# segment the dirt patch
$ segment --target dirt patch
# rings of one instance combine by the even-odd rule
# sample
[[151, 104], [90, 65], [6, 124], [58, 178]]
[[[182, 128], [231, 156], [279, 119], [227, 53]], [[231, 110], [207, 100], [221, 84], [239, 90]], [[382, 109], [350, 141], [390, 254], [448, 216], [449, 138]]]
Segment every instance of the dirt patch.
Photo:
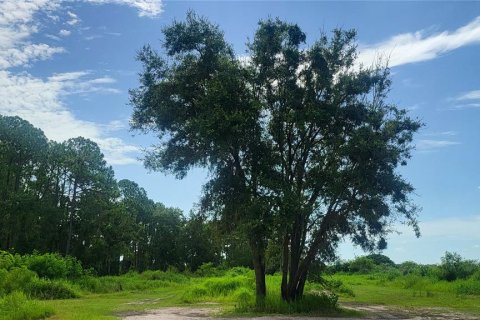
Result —
[[409, 309], [379, 305], [346, 304], [343, 307], [354, 310], [360, 311], [366, 315], [362, 318], [303, 317], [285, 316], [268, 316], [241, 318], [219, 318], [214, 315], [220, 311], [220, 308], [204, 307], [173, 307], [154, 310], [149, 311], [143, 314], [137, 314], [125, 316], [123, 320], [177, 320], [181, 319], [196, 320], [243, 320], [247, 319], [256, 320], [336, 320], [346, 319], [355, 320], [371, 319], [422, 320], [480, 320], [480, 317], [451, 311], [445, 309], [439, 308]]

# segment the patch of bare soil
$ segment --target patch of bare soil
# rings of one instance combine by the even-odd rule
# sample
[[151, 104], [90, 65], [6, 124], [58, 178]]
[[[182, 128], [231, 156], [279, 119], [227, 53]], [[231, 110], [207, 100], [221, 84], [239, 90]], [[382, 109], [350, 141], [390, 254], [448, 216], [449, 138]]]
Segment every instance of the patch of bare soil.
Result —
[[359, 311], [366, 315], [361, 318], [306, 317], [280, 316], [268, 316], [241, 318], [223, 318], [215, 317], [215, 314], [219, 312], [219, 308], [205, 307], [173, 307], [154, 310], [149, 311], [143, 314], [137, 314], [125, 316], [123, 320], [178, 320], [182, 319], [193, 320], [242, 320], [246, 319], [257, 320], [338, 320], [345, 319], [356, 320], [371, 319], [422, 320], [480, 320], [480, 317], [452, 311], [440, 308], [408, 309], [379, 305], [347, 304], [342, 307]]

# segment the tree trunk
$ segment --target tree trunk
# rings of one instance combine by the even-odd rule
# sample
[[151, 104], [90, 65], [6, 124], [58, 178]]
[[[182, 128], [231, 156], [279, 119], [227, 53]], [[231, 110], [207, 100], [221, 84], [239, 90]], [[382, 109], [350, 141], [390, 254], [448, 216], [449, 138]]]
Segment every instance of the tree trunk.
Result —
[[66, 256], [70, 255], [71, 240], [73, 233], [73, 221], [76, 209], [76, 205], [77, 187], [77, 181], [75, 181], [74, 184], [73, 190], [72, 203], [70, 212], [69, 217], [69, 223], [67, 240], [66, 247]]
[[282, 299], [287, 302], [288, 295], [287, 291], [288, 289], [288, 276], [289, 258], [288, 260], [289, 252], [289, 235], [287, 234], [286, 233], [283, 244], [282, 259], [282, 266], [281, 264], [282, 272], [281, 293]]
[[265, 306], [266, 289], [265, 268], [265, 251], [262, 244], [260, 244], [261, 240], [255, 239], [250, 241], [250, 243], [252, 254], [253, 264], [255, 273], [256, 291], [256, 307], [260, 309]]

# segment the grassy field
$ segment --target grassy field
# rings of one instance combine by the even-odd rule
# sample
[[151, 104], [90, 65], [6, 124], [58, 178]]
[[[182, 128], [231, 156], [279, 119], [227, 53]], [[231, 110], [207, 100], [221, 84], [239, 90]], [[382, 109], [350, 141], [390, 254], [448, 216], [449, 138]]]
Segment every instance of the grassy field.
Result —
[[[98, 277], [79, 269], [73, 260], [67, 263], [64, 258], [49, 255], [25, 257], [3, 254], [0, 260], [0, 319], [23, 320], [48, 318], [53, 319], [117, 319], [134, 312], [170, 306], [202, 305], [220, 307], [226, 315], [275, 314], [295, 314], [341, 316], [362, 316], [358, 312], [343, 308], [342, 306], [356, 304], [396, 306], [405, 309], [440, 307], [480, 316], [480, 279], [476, 264], [466, 263], [457, 265], [454, 273], [461, 275], [459, 279], [441, 280], [445, 275], [449, 278], [451, 273], [446, 273], [438, 266], [427, 267], [413, 264], [401, 265], [372, 265], [361, 260], [349, 264], [345, 270], [324, 270], [323, 277], [307, 282], [305, 298], [295, 303], [284, 303], [280, 297], [280, 275], [267, 275], [268, 293], [264, 308], [260, 310], [255, 307], [253, 271], [246, 268], [218, 269], [210, 265], [194, 273], [180, 273], [176, 271], [147, 271], [141, 274], [132, 272], [119, 276]], [[64, 268], [60, 262], [65, 262]]]
[[[224, 276], [204, 277], [182, 277], [172, 276], [172, 281], [164, 280], [172, 274], [157, 272], [148, 274], [148, 276], [134, 274], [118, 277], [107, 277], [98, 282], [110, 284], [105, 287], [98, 284], [94, 291], [106, 291], [102, 293], [89, 292], [76, 285], [80, 297], [73, 299], [57, 299], [38, 302], [38, 307], [48, 309], [52, 319], [115, 319], [131, 312], [162, 307], [198, 304], [205, 302], [215, 302], [229, 314], [243, 314], [260, 313], [253, 308], [253, 274], [248, 271], [240, 275], [229, 272]], [[414, 279], [410, 276], [402, 276], [389, 280], [382, 274], [354, 275], [348, 274], [337, 274], [326, 278], [330, 290], [338, 294], [340, 303], [349, 302], [402, 306], [410, 308], [417, 307], [445, 307], [464, 312], [480, 315], [480, 297], [476, 295], [457, 294], [458, 288], [462, 286], [462, 281], [448, 282], [435, 282], [424, 279]], [[307, 288], [309, 294], [303, 302], [290, 305], [282, 302], [279, 296], [280, 275], [267, 277], [269, 290], [265, 309], [261, 313], [275, 313], [290, 314], [294, 313], [324, 315], [350, 315], [355, 314], [344, 310], [336, 310], [326, 296], [310, 294], [325, 289], [320, 284], [310, 283]]]

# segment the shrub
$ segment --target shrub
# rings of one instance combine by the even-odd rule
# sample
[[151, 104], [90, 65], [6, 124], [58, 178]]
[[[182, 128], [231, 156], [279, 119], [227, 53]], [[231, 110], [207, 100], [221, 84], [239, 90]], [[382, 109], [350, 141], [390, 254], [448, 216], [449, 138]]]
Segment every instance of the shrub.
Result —
[[459, 295], [480, 295], [480, 281], [471, 279], [469, 280], [463, 281], [457, 284], [456, 289], [456, 293]]
[[364, 274], [372, 272], [375, 267], [375, 264], [373, 260], [367, 257], [359, 257], [349, 263], [349, 271], [355, 273], [360, 273]]
[[83, 290], [94, 293], [105, 293], [122, 291], [123, 287], [121, 283], [117, 280], [111, 278], [101, 277], [101, 278], [90, 276], [85, 276], [76, 281], [76, 282], [80, 287]]
[[343, 294], [352, 297], [356, 296], [355, 295], [352, 289], [346, 286], [342, 281], [338, 280], [333, 280], [329, 281], [325, 280], [321, 283], [327, 290], [337, 294]]
[[419, 274], [420, 273], [419, 270], [420, 266], [416, 263], [412, 261], [406, 261], [402, 263], [398, 266], [398, 267], [400, 271], [403, 275], [415, 274]]
[[43, 255], [35, 254], [27, 257], [27, 267], [31, 270], [37, 273], [38, 276], [42, 278], [53, 279], [66, 278], [68, 273], [66, 261], [59, 255], [54, 253], [48, 253]]
[[16, 261], [15, 257], [11, 254], [7, 252], [3, 251], [0, 250], [0, 269], [4, 269], [8, 270], [15, 266], [16, 266]]
[[35, 273], [25, 268], [16, 268], [16, 267], [3, 274], [3, 279], [0, 278], [1, 284], [0, 282], [0, 287], [4, 293], [11, 293], [15, 291], [21, 291], [25, 292], [28, 287], [37, 277]]
[[255, 300], [254, 294], [253, 294], [252, 290], [248, 290], [247, 288], [240, 288], [234, 293], [236, 303], [235, 307], [238, 311], [243, 312], [250, 310], [254, 304]]
[[65, 258], [64, 259], [66, 263], [67, 271], [67, 277], [70, 279], [77, 279], [81, 277], [85, 274], [85, 272], [80, 261], [74, 257], [69, 256]]
[[242, 277], [237, 277], [233, 278], [224, 278], [210, 279], [205, 282], [205, 286], [209, 292], [210, 296], [221, 296], [221, 295], [225, 296], [231, 292], [242, 286], [243, 283], [245, 283], [246, 278]]
[[371, 255], [367, 255], [366, 258], [371, 259], [376, 265], [391, 266], [395, 266], [395, 263], [388, 257], [384, 255], [380, 254], [369, 254]]
[[187, 281], [188, 279], [186, 276], [177, 272], [167, 271], [168, 272], [147, 270], [141, 274], [140, 273], [140, 278], [147, 280], [159, 280], [177, 283], [181, 283]]
[[29, 286], [27, 291], [30, 296], [35, 298], [47, 300], [56, 299], [70, 299], [78, 297], [78, 295], [71, 287], [71, 286], [64, 282], [47, 280], [41, 279], [36, 279], [35, 281], [31, 282]]
[[44, 305], [38, 302], [30, 300], [24, 294], [20, 292], [14, 292], [0, 299], [0, 319], [19, 320], [28, 320], [43, 319], [48, 317], [53, 314], [52, 310]]
[[185, 292], [182, 297], [183, 302], [189, 303], [200, 300], [205, 297], [209, 295], [208, 291], [205, 287], [201, 286], [195, 286], [185, 291]]
[[227, 271], [226, 276], [234, 277], [237, 276], [246, 276], [253, 275], [253, 270], [250, 269], [245, 267], [233, 267]]
[[446, 252], [444, 257], [440, 258], [442, 262], [440, 266], [440, 279], [449, 281], [453, 281], [457, 279], [465, 279], [474, 274], [479, 268], [479, 267], [474, 261], [470, 260], [463, 260], [459, 254], [455, 253]]
[[200, 266], [195, 272], [195, 275], [203, 277], [209, 277], [220, 276], [224, 274], [224, 271], [219, 269], [220, 268], [215, 267], [213, 263], [209, 262], [210, 263], [205, 263]]

